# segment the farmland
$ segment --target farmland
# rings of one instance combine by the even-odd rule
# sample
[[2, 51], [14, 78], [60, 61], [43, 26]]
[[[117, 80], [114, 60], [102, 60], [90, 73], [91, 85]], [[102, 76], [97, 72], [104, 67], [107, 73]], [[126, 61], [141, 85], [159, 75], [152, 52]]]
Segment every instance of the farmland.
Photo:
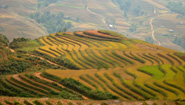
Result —
[[[94, 102], [102, 103], [104, 101], [95, 101], [98, 100], [119, 100], [135, 102], [140, 102], [142, 103], [147, 100], [166, 100], [158, 103], [161, 105], [165, 103], [176, 104], [171, 101], [179, 100], [178, 103], [185, 99], [185, 70], [184, 53], [179, 52], [163, 47], [150, 44], [146, 42], [134, 39], [130, 39], [118, 33], [105, 30], [85, 30], [87, 31], [65, 32], [60, 32], [41, 37], [35, 40], [19, 38], [10, 43], [11, 48], [3, 46], [0, 50], [1, 65], [3, 68], [2, 74], [7, 74], [0, 77], [1, 96], [22, 97], [26, 97], [27, 99], [20, 98], [14, 99], [3, 98], [2, 103], [13, 103], [18, 102], [23, 103], [27, 102], [36, 103], [50, 103], [50, 101], [56, 103], [61, 99], [64, 99], [60, 102], [67, 104], [69, 102], [77, 104], [80, 100], [85, 100], [79, 102], [86, 103], [90, 102], [86, 100], [94, 100]], [[41, 98], [37, 100], [31, 99], [36, 97]], [[19, 68], [19, 72], [15, 70]], [[73, 101], [66, 101], [68, 100], [75, 100]], [[9, 65], [8, 67], [4, 65]], [[12, 50], [16, 51], [11, 52]]]

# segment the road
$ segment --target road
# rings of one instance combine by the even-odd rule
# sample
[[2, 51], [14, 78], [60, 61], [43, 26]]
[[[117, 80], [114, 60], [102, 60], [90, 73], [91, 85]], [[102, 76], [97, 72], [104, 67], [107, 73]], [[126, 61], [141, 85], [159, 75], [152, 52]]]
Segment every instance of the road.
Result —
[[86, 11], [97, 16], [101, 17], [102, 18], [102, 22], [107, 26], [106, 22], [105, 21], [105, 17], [103, 17], [103, 16], [92, 11], [91, 11], [87, 6]]
[[[155, 33], [153, 25], [153, 20], [156, 18], [152, 18], [150, 21], [150, 24], [152, 33], [152, 37], [154, 41], [158, 43], [159, 46], [161, 46], [160, 40], [159, 42], [155, 37]], [[154, 16], [156, 13], [156, 7], [154, 10]]]

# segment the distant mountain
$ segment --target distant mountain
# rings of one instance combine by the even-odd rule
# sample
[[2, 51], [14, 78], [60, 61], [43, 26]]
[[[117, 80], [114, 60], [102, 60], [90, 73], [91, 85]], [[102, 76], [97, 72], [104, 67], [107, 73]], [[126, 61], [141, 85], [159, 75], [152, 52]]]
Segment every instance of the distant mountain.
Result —
[[28, 0], [26, 1], [20, 0], [17, 2], [12, 2], [12, 0], [0, 0], [0, 32], [6, 35], [11, 41], [15, 38], [22, 37], [32, 38], [33, 39], [45, 35], [56, 32], [63, 31], [67, 30], [72, 32], [81, 30], [82, 31], [89, 29], [107, 29], [121, 33], [125, 35], [130, 38], [141, 39], [154, 44], [163, 46], [174, 49], [180, 51], [185, 51], [185, 43], [184, 30], [185, 26], [184, 13], [185, 2], [182, 0], [169, 1], [163, 0], [105, 0], [77, 0], [79, 1], [71, 0]]

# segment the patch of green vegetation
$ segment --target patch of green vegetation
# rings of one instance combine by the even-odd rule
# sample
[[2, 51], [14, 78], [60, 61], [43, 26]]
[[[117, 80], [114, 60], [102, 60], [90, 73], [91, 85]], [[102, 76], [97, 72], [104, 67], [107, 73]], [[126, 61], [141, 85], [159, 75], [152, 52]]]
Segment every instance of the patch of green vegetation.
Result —
[[167, 6], [166, 7], [170, 9], [172, 11], [180, 14], [185, 15], [185, 10], [184, 12], [185, 8], [185, 5], [181, 2], [168, 2]]
[[57, 105], [63, 105], [60, 100], [59, 102], [58, 100]]
[[55, 3], [59, 0], [37, 0], [38, 2], [38, 8], [46, 7], [50, 5], [49, 4]]
[[28, 38], [17, 38], [15, 39], [11, 42], [9, 46], [11, 46], [9, 47], [19, 52], [27, 53], [31, 53], [35, 50], [39, 48], [41, 45], [37, 39], [33, 40], [32, 40]]
[[142, 105], [148, 105], [145, 101]]
[[137, 43], [145, 43], [147, 42], [142, 40], [136, 39], [130, 39], [133, 41]]
[[147, 66], [142, 67], [138, 69], [138, 70], [147, 74], [151, 75], [153, 79], [157, 79], [158, 80], [164, 77], [164, 73], [159, 70], [159, 66], [151, 66], [147, 65]]
[[179, 105], [185, 105], [185, 102], [179, 102]]
[[129, 29], [130, 32], [135, 32], [137, 30], [137, 26], [135, 24], [131, 24], [130, 28]]
[[145, 38], [145, 41], [149, 43], [153, 44], [154, 42], [153, 38], [150, 36], [149, 36]]
[[36, 105], [43, 105], [45, 104], [39, 101], [40, 100], [36, 100], [32, 102]]
[[4, 35], [3, 36], [0, 32], [0, 45], [4, 45], [7, 46], [9, 42], [8, 38]]
[[130, 44], [133, 44], [132, 40], [123, 40], [122, 43], [126, 45], [127, 45], [128, 48]]
[[39, 23], [43, 25], [47, 30], [49, 34], [58, 32], [63, 29], [65, 28], [68, 29], [72, 27], [72, 26], [71, 22], [65, 22], [64, 19], [64, 14], [61, 12], [60, 12], [56, 14], [53, 14], [49, 12], [51, 11], [48, 11], [44, 12], [38, 12], [30, 14], [30, 18], [34, 19], [35, 20]]
[[84, 9], [86, 8], [78, 6], [70, 5], [60, 4], [56, 4], [57, 6], [61, 6], [66, 7], [78, 9]]
[[61, 65], [65, 67], [63, 68], [67, 67], [66, 68], [78, 70], [81, 69], [77, 66], [75, 65], [77, 64], [75, 64], [69, 60], [64, 56], [57, 57], [55, 58], [51, 57], [48, 55], [41, 53], [37, 51], [34, 51], [34, 55], [37, 55], [46, 59], [59, 65]]
[[33, 67], [33, 64], [23, 61], [17, 61], [13, 59], [11, 60], [0, 64], [0, 72], [3, 74], [13, 74], [20, 73], [26, 70], [26, 69], [31, 67], [32, 65]]
[[90, 88], [84, 85], [78, 81], [71, 78], [66, 78], [62, 79], [58, 77], [51, 75], [45, 72], [44, 71], [41, 75], [45, 77], [46, 78], [50, 79], [54, 81], [56, 81], [63, 85], [64, 86], [69, 88], [90, 98], [98, 100], [114, 99], [117, 99], [118, 97], [113, 95], [110, 93], [97, 90], [93, 90]]
[[185, 53], [181, 52], [177, 52], [173, 55], [175, 55], [184, 61], [185, 61]]
[[32, 103], [26, 100], [24, 100], [24, 104], [29, 105], [34, 105]]
[[13, 103], [7, 100], [4, 100], [5, 103], [9, 105], [13, 105]]
[[75, 105], [71, 102], [68, 102], [68, 105]]
[[111, 35], [114, 36], [119, 36], [125, 38], [127, 38], [125, 36], [116, 32], [111, 31], [107, 30], [98, 30], [98, 32]]

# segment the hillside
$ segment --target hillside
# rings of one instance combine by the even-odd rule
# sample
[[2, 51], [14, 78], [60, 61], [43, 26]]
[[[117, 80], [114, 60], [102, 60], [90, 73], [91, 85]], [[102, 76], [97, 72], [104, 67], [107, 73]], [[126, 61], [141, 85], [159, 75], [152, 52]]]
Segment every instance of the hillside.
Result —
[[30, 38], [34, 39], [39, 37], [66, 29], [71, 32], [80, 30], [82, 31], [92, 29], [103, 29], [115, 31], [123, 34], [130, 38], [138, 39], [146, 41], [153, 44], [159, 45], [176, 50], [181, 51], [185, 51], [184, 40], [185, 40], [184, 33], [185, 24], [184, 15], [184, 11], [183, 13], [185, 2], [182, 0], [139, 0], [141, 1], [135, 0], [78, 0], [79, 1], [71, 0], [25, 0], [19, 0], [16, 2], [12, 2], [12, 0], [0, 0], [0, 32], [6, 35], [11, 42], [14, 38], [23, 37]]
[[[19, 100], [15, 97], [27, 97], [30, 103], [35, 100], [33, 98], [38, 97], [41, 102], [46, 102], [48, 100], [42, 100], [42, 98], [49, 98], [51, 102], [55, 102], [55, 103], [61, 99], [68, 99], [61, 102], [71, 102], [66, 100], [85, 100], [87, 101], [71, 101], [75, 103], [81, 102], [90, 104], [90, 102], [86, 100], [93, 100], [94, 103], [110, 102], [109, 100], [121, 100], [117, 103], [130, 102], [128, 101], [142, 103], [146, 101], [147, 103], [157, 103], [160, 105], [167, 103], [171, 105], [177, 103], [182, 103], [185, 98], [185, 78], [184, 74], [185, 70], [185, 53], [180, 52], [170, 49], [145, 42], [140, 40], [130, 39], [118, 33], [105, 30], [85, 30], [87, 31], [65, 32], [60, 32], [51, 34], [47, 36], [44, 36], [34, 40], [23, 38], [14, 39], [9, 45], [9, 47], [1, 44], [1, 56], [0, 71], [1, 75], [0, 80], [1, 81], [0, 88], [1, 86], [0, 95], [4, 96], [14, 97], [9, 99], [5, 97], [1, 99], [4, 104], [3, 99], [13, 102], [12, 99]], [[19, 102], [22, 102], [27, 99], [21, 98]], [[98, 100], [106, 100], [108, 101], [96, 101]], [[148, 100], [157, 100], [155, 101], [147, 101]], [[5, 38], [1, 40], [7, 40]], [[115, 101], [112, 104], [117, 102]]]

